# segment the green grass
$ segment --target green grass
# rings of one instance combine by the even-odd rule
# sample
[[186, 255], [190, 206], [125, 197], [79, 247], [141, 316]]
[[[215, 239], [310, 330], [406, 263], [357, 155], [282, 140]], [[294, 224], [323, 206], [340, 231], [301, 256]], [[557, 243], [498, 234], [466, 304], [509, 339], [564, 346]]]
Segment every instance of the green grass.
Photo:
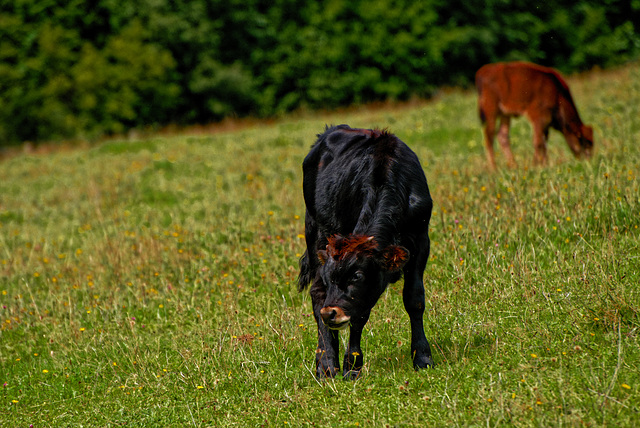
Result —
[[[548, 167], [532, 167], [531, 129], [524, 119], [513, 122], [512, 137], [519, 168], [487, 172], [473, 92], [445, 92], [432, 102], [293, 118], [230, 133], [109, 142], [89, 149], [14, 157], [0, 163], [0, 423], [4, 426], [504, 426], [631, 426], [640, 419], [640, 248], [640, 64], [617, 70], [592, 73], [569, 80], [584, 121], [595, 126], [597, 154], [588, 162], [574, 160], [558, 132], [551, 132]], [[296, 292], [297, 260], [303, 251], [304, 209], [301, 191], [301, 161], [325, 123], [346, 123], [361, 127], [388, 127], [416, 151], [425, 167], [435, 204], [431, 227], [432, 255], [425, 276], [427, 294], [426, 331], [437, 365], [433, 370], [414, 372], [410, 363], [408, 318], [402, 306], [401, 282], [391, 286], [378, 303], [363, 336], [365, 366], [360, 380], [316, 382], [314, 375], [315, 326], [308, 295]]]

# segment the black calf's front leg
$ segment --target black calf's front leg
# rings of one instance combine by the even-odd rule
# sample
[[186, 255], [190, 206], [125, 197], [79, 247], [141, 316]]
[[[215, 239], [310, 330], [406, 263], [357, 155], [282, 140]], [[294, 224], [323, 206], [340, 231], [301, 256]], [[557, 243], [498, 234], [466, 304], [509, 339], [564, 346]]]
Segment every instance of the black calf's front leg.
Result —
[[329, 377], [333, 378], [340, 370], [338, 355], [339, 345], [339, 336], [338, 331], [329, 329], [324, 323], [321, 316], [320, 311], [325, 301], [326, 293], [321, 279], [316, 279], [313, 284], [310, 290], [315, 320], [317, 324], [318, 332], [318, 345], [316, 351], [316, 375], [318, 379], [323, 379]]
[[358, 320], [351, 320], [351, 324], [349, 342], [347, 349], [344, 356], [343, 371], [343, 378], [350, 380], [354, 380], [358, 377], [363, 366], [363, 354], [360, 346], [362, 333], [365, 325], [369, 317], [369, 313]]
[[[409, 316], [411, 328], [411, 353], [415, 370], [434, 366], [429, 345], [424, 332], [423, 317], [425, 306], [425, 295], [422, 277], [426, 264], [426, 260], [424, 263], [414, 263], [405, 270], [405, 282], [403, 292], [403, 302], [406, 310]], [[428, 252], [426, 257], [428, 258]]]
[[334, 378], [340, 370], [338, 356], [339, 336], [338, 331], [331, 330], [326, 327], [321, 320], [316, 317], [316, 320], [318, 324], [318, 346], [316, 350], [316, 377], [319, 379], [330, 378]]

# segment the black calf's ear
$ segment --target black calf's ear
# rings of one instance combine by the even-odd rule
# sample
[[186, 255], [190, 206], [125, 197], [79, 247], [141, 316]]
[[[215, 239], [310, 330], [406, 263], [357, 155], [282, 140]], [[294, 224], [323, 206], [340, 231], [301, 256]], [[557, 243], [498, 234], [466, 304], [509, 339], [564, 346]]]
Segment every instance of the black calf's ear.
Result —
[[321, 264], [324, 265], [326, 262], [328, 258], [328, 256], [327, 251], [323, 250], [319, 250], [317, 253], [318, 258]]
[[384, 269], [389, 272], [396, 272], [402, 269], [403, 267], [409, 259], [409, 251], [404, 247], [395, 245], [391, 245], [386, 248], [383, 252], [382, 257], [382, 264]]

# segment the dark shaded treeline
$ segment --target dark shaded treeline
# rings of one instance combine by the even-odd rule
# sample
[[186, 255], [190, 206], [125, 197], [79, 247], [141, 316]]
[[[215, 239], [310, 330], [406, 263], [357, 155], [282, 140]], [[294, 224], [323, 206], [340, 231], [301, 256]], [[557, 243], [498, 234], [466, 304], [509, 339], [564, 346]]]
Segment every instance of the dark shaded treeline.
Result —
[[270, 116], [300, 108], [328, 108], [377, 100], [428, 96], [440, 85], [469, 85], [478, 66], [500, 60], [525, 59], [570, 72], [620, 63], [637, 57], [640, 50], [640, 3], [623, 0], [532, 2], [521, 0], [464, 1], [460, 0], [340, 0], [318, 1], [286, 0], [142, 0], [134, 2], [115, 0], [2, 0], [0, 23], [0, 145], [27, 140], [48, 140], [74, 137], [91, 138], [147, 125], [208, 123], [229, 116]]

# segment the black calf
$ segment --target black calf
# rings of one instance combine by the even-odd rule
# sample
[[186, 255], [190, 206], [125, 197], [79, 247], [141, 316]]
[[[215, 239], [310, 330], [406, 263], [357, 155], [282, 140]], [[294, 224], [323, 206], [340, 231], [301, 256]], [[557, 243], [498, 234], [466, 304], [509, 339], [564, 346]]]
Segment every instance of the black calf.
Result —
[[307, 248], [300, 261], [299, 289], [303, 290], [313, 281], [310, 291], [319, 337], [316, 353], [316, 374], [318, 378], [334, 377], [340, 369], [338, 351], [338, 330], [350, 328], [350, 337], [343, 364], [343, 377], [356, 379], [363, 365], [363, 357], [360, 345], [362, 331], [375, 304], [389, 283], [398, 281], [404, 272], [403, 302], [411, 323], [411, 349], [414, 368], [419, 369], [433, 365], [430, 348], [423, 330], [423, 314], [425, 307], [423, 276], [430, 250], [428, 229], [432, 208], [432, 202], [424, 173], [417, 157], [402, 141], [388, 131], [353, 129], [346, 125], [333, 126], [322, 133], [303, 162], [303, 189], [306, 206], [305, 233]]

